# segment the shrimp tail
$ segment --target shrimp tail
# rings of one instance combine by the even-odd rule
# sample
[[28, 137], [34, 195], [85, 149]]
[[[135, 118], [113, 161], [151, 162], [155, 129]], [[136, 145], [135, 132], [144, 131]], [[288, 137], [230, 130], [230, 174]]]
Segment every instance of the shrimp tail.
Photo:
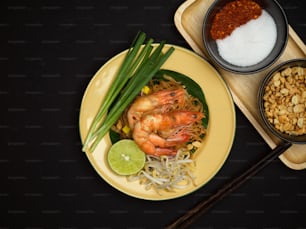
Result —
[[159, 147], [155, 148], [155, 150], [154, 155], [157, 156], [161, 156], [165, 155], [170, 156], [175, 156], [177, 152], [177, 150], [169, 148], [157, 148]]
[[181, 131], [174, 133], [176, 134], [171, 135], [168, 137], [164, 138], [156, 134], [153, 134], [153, 133], [149, 135], [149, 141], [153, 143], [154, 145], [162, 147], [170, 147], [175, 146], [180, 143], [188, 142], [190, 138], [190, 136], [189, 131], [183, 130], [179, 130]]
[[168, 147], [159, 147], [152, 142], [151, 141], [147, 141], [138, 146], [143, 150], [144, 150], [146, 154], [151, 155], [157, 156], [166, 155], [170, 155], [168, 156], [174, 155], [176, 154], [176, 150], [174, 148]]

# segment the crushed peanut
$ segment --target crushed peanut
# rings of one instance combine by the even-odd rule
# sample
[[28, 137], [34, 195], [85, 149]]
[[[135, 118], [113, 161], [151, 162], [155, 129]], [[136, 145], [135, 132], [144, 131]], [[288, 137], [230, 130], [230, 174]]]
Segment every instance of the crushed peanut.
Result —
[[279, 72], [275, 73], [271, 79], [266, 86], [263, 98], [264, 107], [264, 111], [266, 116], [271, 124], [277, 129], [281, 132], [291, 135], [301, 135], [306, 134], [306, 68], [301, 67], [297, 66], [298, 67], [289, 67]]

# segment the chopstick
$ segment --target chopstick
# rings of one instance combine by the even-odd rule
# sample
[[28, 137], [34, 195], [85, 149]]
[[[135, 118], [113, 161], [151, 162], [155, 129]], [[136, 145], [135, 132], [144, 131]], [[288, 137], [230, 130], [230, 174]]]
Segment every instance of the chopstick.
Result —
[[271, 162], [277, 157], [287, 150], [292, 144], [288, 142], [284, 142], [278, 146], [262, 158], [256, 163], [240, 175], [233, 179], [233, 180], [226, 184], [219, 190], [214, 194], [207, 199], [203, 200], [179, 218], [164, 228], [169, 229], [185, 228], [189, 226], [197, 220], [197, 218], [206, 212], [220, 200], [226, 196], [239, 187], [251, 177], [261, 170]]

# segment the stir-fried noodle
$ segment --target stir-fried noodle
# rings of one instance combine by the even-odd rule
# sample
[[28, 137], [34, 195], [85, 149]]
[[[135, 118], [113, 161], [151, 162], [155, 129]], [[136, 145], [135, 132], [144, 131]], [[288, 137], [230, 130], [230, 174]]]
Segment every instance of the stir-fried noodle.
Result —
[[[192, 158], [193, 154], [201, 145], [202, 140], [206, 133], [206, 129], [205, 128], [200, 120], [192, 124], [188, 128], [191, 136], [190, 141], [177, 145], [177, 154], [174, 156], [158, 156], [146, 155], [146, 162], [144, 168], [137, 174], [128, 177], [128, 180], [139, 180], [140, 183], [144, 185], [146, 189], [155, 189], [159, 194], [161, 190], [170, 191], [185, 188], [191, 184], [195, 185], [193, 171], [195, 164]], [[184, 86], [170, 77], [167, 77], [167, 80], [151, 80], [148, 85], [148, 92], [144, 93], [143, 92], [138, 96], [142, 96], [164, 90], [172, 90], [184, 88]], [[199, 99], [192, 96], [186, 92], [186, 98], [184, 103], [175, 103], [170, 107], [167, 108], [169, 112], [177, 110], [185, 110], [199, 112], [203, 112], [203, 106]], [[116, 132], [120, 134], [121, 138], [132, 138], [132, 131], [129, 130], [128, 124], [127, 113], [129, 108], [128, 107], [124, 113], [112, 129]]]

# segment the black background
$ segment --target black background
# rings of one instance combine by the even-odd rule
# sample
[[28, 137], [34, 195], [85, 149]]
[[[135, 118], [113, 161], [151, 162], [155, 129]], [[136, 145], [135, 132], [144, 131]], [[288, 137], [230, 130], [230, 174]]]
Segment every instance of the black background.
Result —
[[[178, 199], [154, 202], [134, 198], [117, 191], [100, 178], [81, 151], [78, 123], [79, 110], [83, 94], [91, 78], [102, 65], [113, 56], [127, 48], [138, 31], [144, 31], [157, 42], [162, 40], [191, 49], [177, 30], [174, 24], [173, 19], [176, 9], [185, 1], [171, 0], [139, 1], [109, 0], [105, 1], [89, 0], [63, 1], [29, 1], [13, 0], [1, 7], [0, 22], [1, 41], [0, 58], [1, 70], [8, 71], [1, 77], [0, 94], [1, 100], [8, 108], [2, 111], [0, 127], [2, 139], [7, 139], [8, 147], [0, 152], [0, 228], [161, 228], [171, 222], [193, 206], [200, 200], [209, 196], [225, 182], [246, 168], [270, 150], [265, 142], [236, 106], [237, 126], [235, 139], [229, 158], [214, 179], [194, 193]], [[238, 190], [220, 202], [193, 224], [193, 228], [300, 228], [306, 228], [306, 170], [298, 171], [290, 169], [277, 159]], [[306, 43], [306, 26], [305, 1], [295, 0], [280, 2], [286, 12], [290, 25]]]

